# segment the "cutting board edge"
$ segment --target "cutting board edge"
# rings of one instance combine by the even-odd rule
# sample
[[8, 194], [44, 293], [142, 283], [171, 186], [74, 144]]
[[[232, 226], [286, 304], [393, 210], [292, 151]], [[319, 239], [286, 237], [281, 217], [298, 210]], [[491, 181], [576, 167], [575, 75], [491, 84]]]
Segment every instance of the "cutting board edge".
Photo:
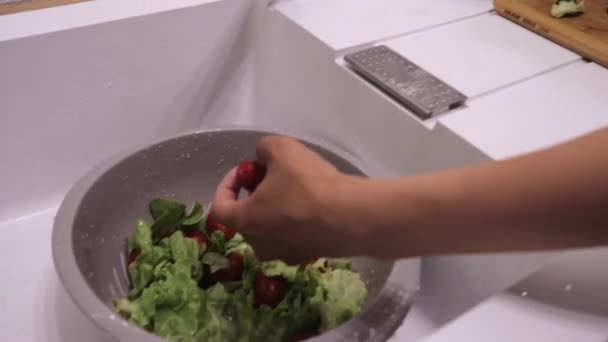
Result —
[[89, 1], [94, 1], [92, 0], [49, 0], [44, 2], [22, 2], [8, 3], [0, 5], [0, 15], [16, 14], [17, 13], [35, 10], [44, 9], [66, 5]]
[[[494, 0], [494, 7], [497, 14], [523, 27], [557, 43], [558, 44], [582, 56], [600, 64], [608, 68], [608, 53], [603, 53], [602, 48], [608, 52], [608, 43], [594, 37], [589, 36], [578, 30], [567, 25], [554, 25], [553, 20], [559, 20], [547, 15], [542, 15], [522, 3], [516, 2], [509, 0]], [[574, 37], [577, 42], [570, 42], [568, 37]]]

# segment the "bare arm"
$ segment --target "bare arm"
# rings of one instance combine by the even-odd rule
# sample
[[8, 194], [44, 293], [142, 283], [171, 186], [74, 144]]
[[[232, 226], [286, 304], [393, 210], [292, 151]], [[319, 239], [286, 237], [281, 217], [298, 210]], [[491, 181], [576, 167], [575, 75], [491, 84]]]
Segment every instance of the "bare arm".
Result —
[[264, 140], [258, 148], [259, 155], [268, 165], [268, 174], [254, 195], [243, 201], [236, 201], [234, 177], [229, 175], [220, 186], [216, 200], [218, 216], [252, 238], [271, 257], [285, 257], [295, 259], [316, 255], [337, 256], [368, 255], [386, 258], [396, 258], [419, 255], [566, 248], [608, 244], [608, 128], [562, 145], [505, 161], [485, 163], [464, 168], [417, 176], [382, 180], [372, 180], [340, 174], [315, 155], [290, 139], [275, 137]]
[[[552, 148], [504, 161], [487, 163], [455, 170], [413, 177], [373, 181], [361, 186], [366, 195], [356, 203], [351, 204], [366, 212], [363, 224], [376, 227], [387, 239], [374, 245], [369, 253], [393, 257], [401, 257], [411, 255], [565, 248], [608, 244], [608, 128]], [[347, 202], [339, 201], [344, 206]], [[355, 183], [361, 181], [350, 179]]]

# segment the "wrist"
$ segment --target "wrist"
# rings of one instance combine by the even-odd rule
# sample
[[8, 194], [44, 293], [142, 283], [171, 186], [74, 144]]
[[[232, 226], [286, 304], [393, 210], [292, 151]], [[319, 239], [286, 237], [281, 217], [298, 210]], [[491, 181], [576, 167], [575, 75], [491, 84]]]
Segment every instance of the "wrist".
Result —
[[323, 187], [323, 193], [320, 197], [321, 207], [320, 213], [321, 223], [326, 232], [330, 233], [331, 239], [338, 241], [335, 252], [337, 257], [349, 257], [367, 255], [367, 251], [361, 246], [368, 233], [369, 225], [363, 221], [363, 213], [365, 193], [370, 181], [362, 177], [348, 175], [339, 173], [324, 183], [328, 186]]
[[343, 176], [337, 183], [332, 195], [328, 196], [329, 200], [328, 204], [329, 224], [342, 235], [348, 256], [368, 256], [384, 259], [395, 259], [426, 254], [432, 251], [427, 250], [429, 237], [432, 232], [432, 222], [440, 207], [440, 199], [433, 191], [433, 186], [427, 182], [413, 178], [401, 178], [382, 180], [376, 180], [351, 176]]

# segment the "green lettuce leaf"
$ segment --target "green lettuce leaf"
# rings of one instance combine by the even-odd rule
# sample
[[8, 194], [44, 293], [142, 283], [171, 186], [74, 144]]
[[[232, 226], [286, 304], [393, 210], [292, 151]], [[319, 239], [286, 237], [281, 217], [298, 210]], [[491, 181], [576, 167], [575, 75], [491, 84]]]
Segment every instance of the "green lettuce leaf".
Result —
[[298, 266], [291, 266], [284, 262], [279, 260], [275, 260], [271, 261], [261, 262], [260, 268], [264, 274], [271, 277], [274, 276], [281, 276], [290, 281], [294, 281], [300, 267]]
[[144, 221], [140, 219], [141, 220], [137, 220], [136, 228], [136, 232], [134, 236], [129, 239], [129, 253], [133, 249], [142, 250], [150, 248], [153, 246], [152, 231], [151, 226]]
[[367, 296], [367, 290], [359, 274], [349, 271], [340, 269], [336, 269], [331, 271], [323, 273], [310, 272], [308, 273], [316, 277], [319, 285], [316, 289], [315, 293], [310, 300], [311, 304], [317, 306], [319, 310], [321, 318], [321, 330], [324, 331], [335, 327], [350, 319], [360, 311]]
[[155, 246], [147, 251], [162, 250], [164, 259], [151, 268], [147, 262], [145, 250], [132, 266], [139, 264], [141, 269], [145, 265], [146, 277], [153, 280], [140, 291], [135, 292], [135, 286], [129, 298], [120, 300], [116, 303], [117, 311], [124, 317], [135, 324], [151, 331], [160, 336], [179, 341], [184, 340], [192, 340], [203, 322], [200, 318], [203, 313], [203, 292], [198, 286], [198, 281], [202, 273], [202, 268], [198, 259], [199, 253], [197, 243], [191, 239], [185, 238], [182, 233], [178, 231], [169, 238], [162, 241], [160, 246]]
[[[136, 298], [145, 287], [157, 278], [167, 279], [167, 273], [172, 274], [182, 273], [185, 277], [198, 281], [202, 276], [202, 266], [198, 259], [200, 253], [198, 244], [192, 239], [185, 238], [181, 231], [178, 231], [167, 239], [163, 239], [158, 246], [145, 247], [141, 249], [141, 253], [137, 259], [129, 267], [129, 271], [132, 284], [132, 289], [129, 294], [129, 298]], [[145, 230], [145, 226], [141, 226], [141, 230]], [[134, 241], [138, 241], [137, 237]]]
[[254, 341], [251, 337], [253, 336], [257, 328], [256, 325], [256, 319], [257, 313], [253, 303], [253, 293], [240, 290], [232, 293], [228, 299], [225, 308], [225, 314], [232, 323], [232, 328], [236, 333], [232, 340], [245, 342]]
[[132, 288], [129, 294], [129, 298], [134, 298], [153, 280], [155, 267], [160, 263], [169, 259], [170, 257], [169, 249], [152, 245], [152, 235], [151, 226], [142, 220], [138, 220], [135, 234], [130, 241], [130, 248], [140, 250], [140, 255], [133, 263], [129, 265], [128, 269], [132, 285]]
[[161, 245], [167, 245], [170, 251], [171, 257], [174, 262], [173, 267], [175, 273], [182, 273], [186, 276], [198, 281], [202, 275], [202, 266], [199, 260], [199, 257], [201, 253], [200, 248], [201, 248], [194, 239], [186, 238], [181, 231], [177, 231], [168, 239], [164, 239], [161, 241]]
[[[161, 336], [176, 339], [176, 337], [193, 337], [200, 325], [199, 318], [202, 308], [202, 290], [198, 288], [197, 283], [193, 280], [183, 276], [183, 274], [178, 274], [163, 280], [156, 281], [142, 291], [141, 296], [134, 300], [130, 301], [126, 299], [119, 300], [116, 305], [118, 312], [130, 321], [139, 326], [149, 329]], [[180, 331], [175, 329], [175, 325], [179, 326]]]
[[224, 238], [224, 234], [220, 231], [214, 231], [209, 237], [211, 244], [209, 250], [220, 254], [224, 254], [226, 250], [226, 242]]
[[187, 226], [192, 226], [200, 223], [203, 219], [204, 208], [203, 207], [200, 202], [196, 201], [191, 213], [181, 222], [182, 225]]
[[230, 267], [229, 260], [223, 255], [218, 253], [212, 252], [208, 252], [203, 255], [201, 262], [205, 265], [208, 265], [210, 268], [210, 272], [213, 273], [221, 269], [225, 269]]
[[234, 248], [245, 241], [243, 235], [237, 232], [230, 240], [226, 242], [225, 248], [228, 249]]
[[157, 246], [153, 246], [142, 250], [139, 256], [128, 268], [132, 284], [132, 288], [129, 294], [129, 298], [133, 298], [139, 295], [140, 292], [153, 281], [155, 268], [162, 262], [167, 262], [170, 258], [170, 254], [168, 249]]
[[157, 220], [166, 215], [170, 213], [175, 213], [184, 212], [186, 207], [184, 204], [177, 201], [172, 200], [163, 198], [157, 198], [150, 201], [149, 205], [149, 209], [152, 216], [155, 220]]
[[167, 199], [158, 198], [151, 201], [149, 205], [150, 212], [155, 220], [154, 224], [152, 226], [152, 231], [154, 242], [164, 236], [175, 231], [181, 223], [181, 221], [185, 215], [186, 206], [179, 202]]
[[239, 332], [236, 332], [229, 316], [224, 314], [225, 308], [230, 296], [229, 294], [221, 284], [217, 284], [205, 291], [205, 306], [202, 315], [202, 321], [205, 323], [197, 333], [196, 338], [197, 341], [218, 341], [216, 342], [230, 341], [234, 340], [234, 336]]
[[347, 259], [328, 259], [328, 264], [331, 269], [341, 269], [351, 271], [352, 269], [352, 264], [351, 260]]
[[237, 253], [243, 255], [245, 261], [251, 262], [251, 261], [255, 260], [255, 254], [253, 249], [251, 245], [246, 242], [242, 242], [240, 243], [231, 247], [226, 246], [226, 250], [225, 254], [227, 255], [231, 253]]
[[240, 233], [236, 233], [233, 238], [226, 242], [225, 247], [225, 255], [232, 253], [237, 253], [243, 256], [246, 263], [251, 263], [256, 262], [255, 258], [255, 254], [253, 249], [251, 245], [246, 242], [243, 237]]

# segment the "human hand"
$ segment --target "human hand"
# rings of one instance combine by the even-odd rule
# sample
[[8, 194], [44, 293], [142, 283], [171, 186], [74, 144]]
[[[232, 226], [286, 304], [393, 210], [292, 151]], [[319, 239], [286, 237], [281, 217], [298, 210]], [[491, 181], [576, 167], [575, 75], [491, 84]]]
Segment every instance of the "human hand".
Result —
[[216, 219], [243, 234], [253, 245], [259, 257], [263, 259], [278, 258], [290, 261], [302, 261], [308, 258], [321, 256], [330, 257], [351, 256], [356, 253], [356, 237], [343, 216], [349, 215], [340, 211], [341, 203], [348, 200], [345, 191], [356, 178], [341, 173], [333, 166], [302, 144], [291, 138], [280, 136], [271, 136], [261, 139], [256, 149], [258, 161], [267, 167], [266, 176], [250, 196], [239, 201], [236, 197], [242, 184], [238, 183], [236, 168], [230, 171], [220, 183], [213, 201], [213, 214]]

